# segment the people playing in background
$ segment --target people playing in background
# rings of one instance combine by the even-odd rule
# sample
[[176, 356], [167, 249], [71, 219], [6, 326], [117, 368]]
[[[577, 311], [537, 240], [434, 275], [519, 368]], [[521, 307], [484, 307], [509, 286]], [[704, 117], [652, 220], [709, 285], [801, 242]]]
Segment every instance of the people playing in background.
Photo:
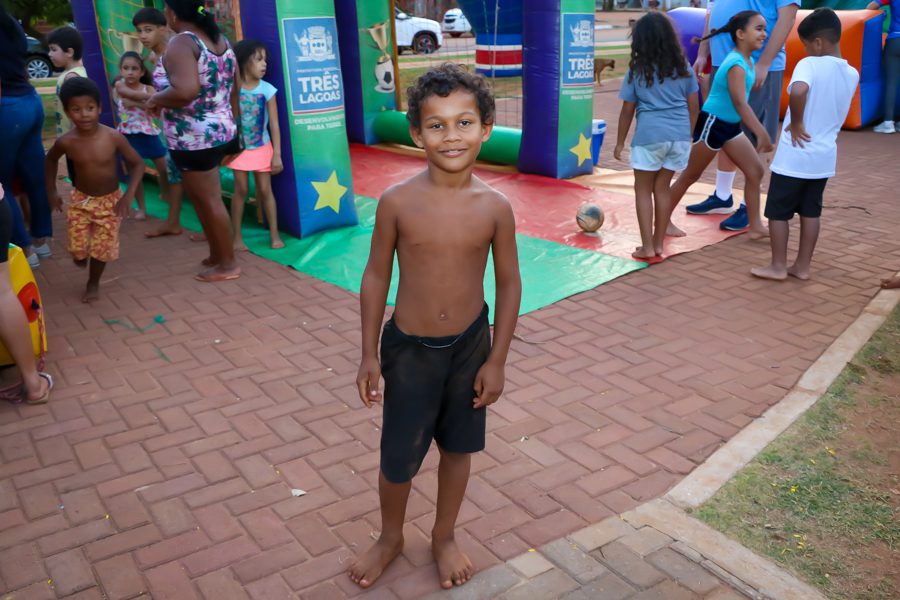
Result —
[[[718, 0], [710, 11], [707, 27], [709, 31], [723, 28], [733, 15], [745, 10], [751, 10], [761, 13], [767, 24], [767, 38], [761, 47], [752, 53], [755, 66], [755, 78], [748, 102], [751, 109], [766, 130], [770, 140], [777, 140], [779, 135], [780, 103], [786, 59], [784, 44], [793, 27], [801, 0]], [[721, 153], [718, 158], [715, 193], [702, 202], [685, 207], [689, 214], [731, 214], [719, 224], [721, 229], [738, 231], [751, 226], [746, 198], [735, 211], [732, 190], [735, 177], [735, 166], [727, 153]], [[712, 78], [734, 46], [732, 40], [726, 34], [709, 38], [704, 30], [707, 41], [702, 42], [698, 53], [709, 53], [712, 60]], [[753, 145], [757, 144], [756, 133], [744, 121], [742, 129]]]
[[16, 202], [12, 196], [6, 197], [2, 183], [0, 186], [0, 341], [7, 350], [21, 373], [22, 381], [21, 399], [28, 404], [41, 404], [47, 402], [53, 386], [53, 380], [49, 374], [38, 371], [33, 349], [31, 333], [25, 312], [12, 286], [8, 252], [13, 226], [13, 216], [9, 206]]
[[[361, 284], [362, 358], [357, 378], [359, 397], [368, 408], [383, 398], [378, 385], [383, 372], [385, 380], [379, 485], [382, 526], [379, 539], [349, 566], [350, 580], [367, 589], [402, 550], [405, 513], [413, 479], [434, 439], [440, 452], [436, 515], [430, 542], [442, 588], [463, 584], [473, 576], [474, 566], [454, 540], [456, 521], [470, 475], [471, 454], [484, 449], [486, 408], [498, 400], [504, 386], [504, 367], [516, 323], [521, 294], [513, 212], [508, 199], [472, 174], [479, 150], [492, 131], [495, 106], [487, 80], [447, 62], [421, 76], [409, 91], [407, 117], [414, 142], [426, 151], [426, 170], [386, 190], [378, 204], [370, 254]], [[484, 273], [491, 249], [496, 280], [496, 311], [493, 344], [484, 296]], [[394, 314], [383, 329], [379, 362], [378, 341], [390, 283], [395, 251], [401, 273]]]
[[[27, 38], [18, 21], [6, 11], [4, 4], [0, 1], [0, 137], [2, 144], [0, 151], [0, 184], [5, 188], [7, 196], [6, 204], [11, 216], [11, 241], [23, 249], [32, 268], [37, 268], [41, 262], [32, 245], [33, 240], [45, 257], [50, 255], [50, 247], [47, 241], [52, 235], [52, 221], [42, 169], [44, 153], [42, 142], [42, 130], [44, 122], [44, 112], [41, 99], [29, 80], [26, 68]], [[14, 180], [19, 182], [28, 199], [30, 231], [26, 226], [22, 211], [12, 192]]]
[[675, 172], [682, 171], [687, 165], [691, 150], [691, 133], [699, 111], [698, 88], [697, 80], [685, 57], [671, 21], [663, 13], [650, 12], [637, 21], [632, 31], [631, 58], [619, 95], [623, 102], [619, 119], [617, 143], [614, 152], [615, 159], [621, 160], [626, 137], [636, 112], [637, 123], [631, 149], [631, 163], [635, 176], [635, 201], [642, 244], [631, 254], [635, 258], [645, 260], [661, 256], [670, 214], [670, 184]]
[[254, 174], [257, 205], [257, 210], [263, 210], [269, 229], [271, 248], [277, 249], [285, 247], [278, 230], [276, 207], [271, 178], [283, 170], [280, 146], [280, 132], [275, 95], [277, 91], [275, 87], [262, 79], [266, 73], [268, 54], [265, 45], [258, 41], [246, 39], [236, 44], [234, 49], [238, 64], [240, 79], [240, 107], [242, 136], [245, 150], [228, 165], [234, 172], [234, 193], [231, 200], [231, 215], [235, 250], [246, 250], [241, 230], [245, 203], [249, 190], [249, 172]]
[[[709, 51], [709, 45], [708, 41], [702, 41], [698, 38], [693, 38], [692, 43], [699, 43], [696, 59], [692, 66], [696, 77], [698, 78], [699, 85], [702, 97], [705, 100], [708, 95], [711, 82], [712, 61]], [[708, 0], [706, 8], [703, 35], [708, 34], [710, 16], [715, 4], [715, 0]]]
[[[790, 99], [782, 136], [771, 165], [771, 176], [765, 213], [770, 231], [772, 259], [768, 266], [751, 269], [751, 274], [765, 279], [784, 280], [788, 275], [804, 280], [809, 279], [811, 258], [818, 238], [824, 191], [829, 177], [834, 177], [837, 157], [837, 136], [847, 116], [860, 74], [842, 58], [840, 53], [841, 23], [836, 13], [827, 7], [815, 10], [799, 24], [798, 34], [807, 54], [794, 68], [788, 90]], [[790, 221], [795, 213], [800, 216], [800, 238], [798, 254], [793, 265], [787, 267], [787, 249]]]
[[868, 4], [866, 8], [872, 10], [877, 10], [890, 5], [891, 18], [883, 51], [883, 62], [885, 73], [885, 85], [883, 117], [883, 121], [874, 128], [874, 132], [888, 134], [900, 131], [900, 121], [896, 121], [897, 90], [900, 85], [900, 0], [874, 0]]
[[146, 103], [151, 110], [162, 109], [163, 126], [172, 159], [182, 174], [185, 189], [193, 204], [208, 241], [210, 254], [203, 262], [204, 269], [194, 277], [202, 282], [217, 282], [236, 279], [241, 275], [235, 259], [228, 212], [223, 202], [219, 169], [241, 151], [237, 130], [239, 91], [235, 83], [236, 59], [230, 44], [220, 32], [213, 15], [207, 11], [202, 0], [166, 0], [165, 14], [170, 28], [178, 34], [170, 39], [162, 59], [168, 87], [160, 79], [153, 78], [157, 91]]
[[[100, 111], [100, 94], [96, 84], [86, 78], [72, 78], [63, 84], [59, 94], [64, 108], [74, 128], [56, 140], [45, 159], [45, 177], [52, 207], [61, 211], [62, 203], [56, 188], [56, 180], [59, 158], [64, 155], [73, 162], [80, 175], [73, 188], [67, 211], [68, 248], [77, 266], [89, 269], [89, 278], [82, 301], [88, 303], [98, 298], [100, 280], [107, 263], [117, 259], [119, 255], [119, 229], [122, 219], [127, 216], [144, 171], [143, 161], [124, 136], [115, 130], [99, 123]], [[117, 173], [118, 154], [125, 159], [129, 176], [128, 188], [124, 193], [120, 190]]]
[[[143, 103], [125, 98], [118, 91], [125, 88], [131, 91], [149, 96], [152, 90], [150, 76], [140, 55], [132, 50], [123, 54], [119, 62], [119, 77], [114, 86], [113, 95], [118, 119], [117, 130], [123, 134], [142, 159], [153, 161], [158, 174], [160, 187], [163, 198], [167, 197], [168, 189], [166, 174], [166, 160], [167, 152], [160, 139], [160, 131], [148, 113]], [[143, 182], [138, 185], [136, 196], [138, 208], [133, 217], [137, 220], [146, 220], [146, 208]]]
[[[120, 85], [116, 91], [121, 97], [136, 102], [145, 103], [156, 90], [168, 88], [168, 81], [162, 59], [167, 43], [173, 32], [168, 28], [164, 13], [156, 8], [146, 7], [137, 11], [132, 20], [140, 43], [150, 51], [148, 58], [154, 66], [151, 79], [155, 88], [149, 92], [134, 90]], [[169, 154], [167, 152], [165, 175], [167, 187], [166, 193], [162, 193], [162, 197], [169, 205], [167, 220], [161, 227], [145, 232], [145, 236], [149, 238], [172, 235], [180, 235], [182, 231], [180, 219], [183, 189], [180, 171], [175, 166]], [[190, 237], [194, 241], [206, 241], [202, 234], [195, 234]], [[163, 173], [158, 169], [158, 173]]]
[[[734, 40], [735, 48], [724, 60], [714, 76], [709, 95], [704, 103], [694, 129], [693, 144], [688, 165], [672, 186], [671, 197], [672, 211], [680, 201], [690, 186], [698, 180], [719, 151], [723, 150], [745, 175], [745, 196], [751, 239], [759, 239], [769, 235], [761, 220], [760, 201], [760, 186], [765, 170], [759, 154], [772, 151], [772, 142], [767, 131], [751, 109], [748, 100], [756, 75], [752, 54], [764, 45], [766, 37], [766, 21], [757, 11], [743, 11], [733, 16], [724, 27], [711, 31], [707, 38], [728, 34]], [[756, 149], [742, 131], [741, 124], [755, 134]]]

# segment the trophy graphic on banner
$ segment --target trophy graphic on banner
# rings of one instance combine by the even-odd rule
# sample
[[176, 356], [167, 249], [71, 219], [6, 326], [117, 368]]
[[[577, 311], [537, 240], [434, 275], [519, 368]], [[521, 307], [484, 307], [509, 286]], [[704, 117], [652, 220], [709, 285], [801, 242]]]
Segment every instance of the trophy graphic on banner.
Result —
[[387, 22], [381, 22], [367, 28], [367, 31], [374, 43], [374, 48], [378, 49], [381, 53], [377, 60], [374, 75], [377, 82], [375, 90], [384, 93], [393, 93], [395, 89], [395, 77], [394, 66], [390, 55], [387, 50], [390, 31], [389, 26]]

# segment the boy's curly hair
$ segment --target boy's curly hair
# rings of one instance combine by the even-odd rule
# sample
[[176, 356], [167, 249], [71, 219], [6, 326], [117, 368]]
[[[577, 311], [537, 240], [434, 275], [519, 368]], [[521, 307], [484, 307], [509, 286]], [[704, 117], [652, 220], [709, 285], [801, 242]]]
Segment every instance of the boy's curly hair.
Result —
[[435, 95], [446, 97], [456, 90], [461, 90], [469, 92], [474, 96], [478, 107], [481, 120], [486, 124], [493, 123], [495, 114], [495, 102], [489, 81], [482, 75], [468, 72], [464, 67], [457, 64], [447, 62], [430, 70], [418, 78], [414, 84], [407, 89], [407, 110], [406, 117], [410, 124], [418, 130], [421, 126], [421, 106], [428, 97]]
[[68, 107], [70, 102], [77, 97], [88, 97], [94, 100], [98, 105], [101, 103], [100, 96], [100, 90], [94, 82], [88, 78], [75, 76], [66, 80], [60, 88], [59, 97], [65, 111]]

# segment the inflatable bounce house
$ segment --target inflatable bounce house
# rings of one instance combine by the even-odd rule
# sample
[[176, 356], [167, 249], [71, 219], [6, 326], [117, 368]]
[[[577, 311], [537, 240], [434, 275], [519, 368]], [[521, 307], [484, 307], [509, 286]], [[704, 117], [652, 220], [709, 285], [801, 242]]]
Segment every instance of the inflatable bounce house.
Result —
[[[281, 227], [297, 237], [357, 223], [349, 149], [349, 143], [372, 144], [384, 141], [412, 144], [404, 114], [397, 111], [393, 4], [392, 0], [207, 0], [207, 5], [232, 43], [245, 37], [260, 40], [268, 46], [270, 61], [267, 78], [280, 92], [277, 96], [285, 171], [273, 179]], [[522, 13], [523, 0], [464, 0], [460, 2], [476, 29], [479, 71], [523, 75], [522, 130], [497, 128], [479, 156], [485, 160], [517, 165], [519, 171], [563, 179], [592, 172], [591, 139], [595, 3], [591, 0], [527, 0], [528, 10]], [[125, 50], [142, 50], [131, 25], [132, 14], [144, 6], [164, 7], [161, 0], [72, 0], [76, 24], [85, 39], [84, 63], [92, 80], [108, 83], [115, 76], [119, 57]], [[107, 85], [103, 85], [104, 122], [112, 124]], [[229, 190], [229, 171], [223, 168], [223, 186]]]
[[[880, 11], [862, 10], [837, 10], [842, 25], [841, 54], [860, 74], [860, 82], [852, 102], [850, 111], [843, 127], [849, 129], [859, 129], [882, 117], [881, 112], [884, 84], [881, 62], [883, 42], [884, 13]], [[678, 29], [682, 44], [691, 62], [695, 60], [697, 53], [697, 44], [692, 40], [702, 35], [705, 21], [705, 9], [679, 8], [669, 12]], [[812, 11], [800, 10], [786, 44], [786, 66], [781, 104], [782, 118], [786, 112], [788, 103], [787, 89], [793, 69], [800, 60], [805, 57], [805, 51], [797, 33], [798, 24]]]

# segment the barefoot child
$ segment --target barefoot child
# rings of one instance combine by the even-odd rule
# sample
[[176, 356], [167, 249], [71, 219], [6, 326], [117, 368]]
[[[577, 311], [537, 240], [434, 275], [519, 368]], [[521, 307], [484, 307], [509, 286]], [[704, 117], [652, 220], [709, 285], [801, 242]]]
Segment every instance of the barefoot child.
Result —
[[[124, 88], [136, 93], [149, 95], [153, 92], [149, 75], [139, 54], [129, 50], [121, 56], [119, 66], [119, 77], [114, 87], [113, 96], [118, 118], [117, 131], [123, 134], [142, 159], [153, 161], [159, 176], [160, 189], [163, 197], [167, 197], [166, 158], [167, 152], [160, 139], [161, 131], [155, 124], [142, 103], [124, 97], [118, 92]], [[146, 208], [143, 183], [139, 183], [136, 194], [138, 209], [133, 216], [137, 220], [146, 220]]]
[[[362, 359], [357, 380], [360, 398], [367, 407], [383, 398], [378, 389], [382, 372], [385, 380], [379, 487], [382, 523], [381, 538], [350, 566], [349, 577], [362, 587], [370, 587], [402, 549], [404, 517], [412, 480], [434, 438], [440, 453], [436, 516], [432, 534], [432, 548], [442, 588], [463, 584], [473, 575], [473, 564], [454, 542], [455, 524], [468, 482], [471, 454], [484, 449], [486, 407], [497, 400], [504, 386], [504, 366], [516, 323], [521, 293], [513, 212], [505, 197], [472, 174], [477, 155], [493, 127], [494, 101], [485, 78], [447, 63], [422, 75], [408, 91], [408, 117], [412, 138], [426, 152], [427, 168], [419, 174], [386, 190], [378, 203], [370, 256], [361, 284]], [[482, 282], [489, 250], [493, 251], [496, 286], [495, 333], [492, 344]], [[394, 313], [383, 329], [379, 362], [378, 341], [396, 251], [401, 276]]]
[[[144, 163], [122, 134], [99, 123], [100, 109], [100, 91], [90, 79], [80, 77], [71, 79], [62, 85], [60, 96], [63, 107], [74, 126], [72, 130], [58, 139], [48, 152], [45, 162], [45, 179], [53, 209], [62, 210], [62, 204], [55, 184], [59, 157], [64, 156], [72, 160], [79, 175], [69, 202], [67, 220], [69, 250], [76, 264], [81, 267], [89, 266], [89, 279], [82, 301], [89, 302], [98, 297], [100, 279], [107, 263], [119, 257], [119, 227], [122, 219], [127, 215], [144, 170]], [[118, 153], [123, 156], [128, 167], [129, 183], [124, 195], [119, 188], [116, 167]]]
[[[766, 39], [766, 20], [757, 12], [747, 10], [735, 14], [724, 27], [712, 31], [704, 39], [728, 33], [735, 44], [735, 49], [729, 53], [715, 73], [708, 97], [704, 103], [694, 129], [692, 150], [687, 168], [677, 179], [671, 190], [671, 211], [678, 204], [689, 187], [698, 180], [720, 150], [724, 151], [745, 175], [745, 199], [747, 206], [751, 239], [759, 239], [767, 236], [768, 232], [761, 219], [760, 202], [760, 187], [765, 168], [758, 154], [771, 151], [773, 141], [748, 104], [749, 95], [755, 80], [755, 65], [751, 54], [763, 46]], [[741, 131], [741, 122], [757, 136], [756, 149]], [[679, 231], [671, 231], [673, 235], [685, 235]]]
[[[784, 121], [785, 127], [771, 166], [772, 173], [765, 212], [771, 237], [772, 261], [767, 267], [752, 268], [751, 273], [760, 278], [783, 280], [789, 275], [805, 280], [809, 278], [810, 263], [819, 232], [824, 190], [829, 177], [834, 176], [837, 157], [836, 139], [849, 111], [851, 101], [859, 80], [859, 73], [843, 59], [840, 52], [841, 23], [835, 12], [827, 7], [815, 10], [799, 24], [798, 33], [808, 55], [795, 66], [788, 89], [790, 95], [789, 108]], [[789, 222], [795, 213], [800, 215], [800, 239], [798, 253], [793, 266], [787, 267], [787, 246], [789, 235]]]
[[671, 21], [662, 13], [652, 11], [637, 21], [633, 29], [629, 71], [623, 82], [619, 96], [623, 103], [619, 119], [618, 137], [613, 156], [620, 161], [625, 140], [636, 111], [637, 124], [631, 147], [631, 162], [635, 175], [635, 202], [642, 244], [631, 254], [636, 259], [649, 260], [661, 255], [670, 213], [669, 202], [670, 183], [675, 172], [686, 168], [691, 151], [691, 132], [699, 111], [698, 86], [695, 76], [687, 62]]
[[[151, 78], [155, 87], [164, 82], [163, 88], [169, 85], [161, 59], [172, 33], [169, 29], [163, 12], [155, 8], [146, 7], [137, 11], [132, 19], [138, 38], [142, 45], [150, 51], [149, 58], [154, 67]], [[163, 187], [163, 171], [157, 167], [162, 197], [169, 205], [168, 217], [165, 223], [157, 229], [145, 232], [144, 235], [149, 238], [181, 234], [180, 215], [183, 191], [180, 171], [175, 167], [170, 155], [166, 153], [166, 167], [164, 172], [167, 186]], [[117, 85], [116, 91], [122, 98], [143, 104], [152, 94], [154, 90], [134, 90], [123, 85]], [[190, 239], [198, 241], [206, 241], [201, 234], [194, 234]]]
[[262, 79], [266, 72], [268, 57], [265, 45], [258, 41], [246, 39], [236, 44], [234, 49], [238, 64], [240, 80], [240, 105], [242, 133], [245, 150], [228, 165], [234, 172], [234, 193], [231, 200], [231, 213], [235, 250], [246, 250], [241, 231], [244, 206], [249, 191], [249, 173], [254, 172], [258, 209], [264, 210], [269, 229], [271, 248], [276, 249], [285, 247], [278, 232], [275, 199], [272, 191], [271, 176], [280, 173], [283, 169], [280, 151], [280, 133], [275, 96], [277, 89]]

